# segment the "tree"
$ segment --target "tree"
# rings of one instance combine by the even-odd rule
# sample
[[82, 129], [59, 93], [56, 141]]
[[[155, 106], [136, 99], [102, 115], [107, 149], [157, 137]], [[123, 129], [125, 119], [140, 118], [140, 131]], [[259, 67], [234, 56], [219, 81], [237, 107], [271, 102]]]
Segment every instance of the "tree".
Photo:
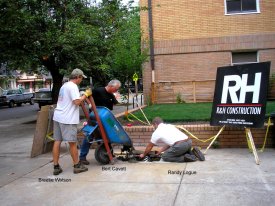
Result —
[[140, 21], [139, 10], [135, 9], [125, 14], [127, 15], [123, 19], [119, 28], [115, 34], [112, 45], [112, 52], [109, 57], [113, 76], [117, 76], [122, 82], [132, 81], [132, 77], [134, 73], [137, 73], [140, 78], [142, 71], [142, 63], [146, 60], [148, 56], [147, 54], [147, 50], [141, 50], [141, 38]]
[[1, 21], [0, 35], [1, 41], [0, 46], [1, 50], [0, 62], [7, 62], [10, 67], [23, 70], [32, 68], [34, 70], [42, 66], [46, 68], [51, 74], [53, 78], [53, 101], [56, 102], [59, 90], [62, 84], [62, 80], [64, 75], [69, 73], [73, 69], [77, 67], [89, 73], [93, 70], [94, 66], [98, 64], [99, 60], [100, 36], [99, 27], [95, 17], [97, 7], [89, 7], [87, 1], [81, 0], [65, 0], [61, 1], [41, 0], [1, 0], [0, 6], [1, 16]]
[[[75, 68], [80, 68], [97, 82], [104, 84], [111, 78], [116, 77], [122, 81], [132, 75], [129, 70], [139, 71], [141, 67], [141, 63], [144, 58], [140, 56], [140, 36], [138, 14], [136, 10], [129, 11], [127, 7], [121, 5], [121, 0], [103, 0], [101, 4], [91, 5], [89, 0], [0, 0], [0, 62], [7, 63], [9, 68], [15, 69], [36, 71], [41, 68], [50, 72], [53, 79], [53, 90], [52, 94], [54, 103], [57, 102], [58, 93], [61, 86], [64, 75], [68, 74]], [[133, 26], [133, 29], [128, 28]]]

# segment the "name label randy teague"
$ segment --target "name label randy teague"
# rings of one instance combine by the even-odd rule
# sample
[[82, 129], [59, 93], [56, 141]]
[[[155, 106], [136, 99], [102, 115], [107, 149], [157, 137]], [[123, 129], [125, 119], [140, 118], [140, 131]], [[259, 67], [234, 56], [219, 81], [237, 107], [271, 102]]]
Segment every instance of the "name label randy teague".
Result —
[[197, 172], [196, 171], [192, 171], [180, 170], [168, 170], [168, 175], [182, 175], [187, 174], [188, 175], [197, 174]]

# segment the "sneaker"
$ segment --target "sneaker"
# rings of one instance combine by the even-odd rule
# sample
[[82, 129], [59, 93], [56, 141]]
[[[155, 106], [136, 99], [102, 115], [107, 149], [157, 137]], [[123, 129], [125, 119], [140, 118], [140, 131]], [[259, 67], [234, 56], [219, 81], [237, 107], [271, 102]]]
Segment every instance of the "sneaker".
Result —
[[61, 169], [60, 165], [54, 165], [54, 168], [53, 175], [58, 175], [63, 172], [62, 167]]
[[81, 159], [78, 161], [84, 165], [89, 165], [90, 164], [89, 161], [85, 160], [87, 159], [82, 159], [81, 161]]
[[195, 155], [188, 154], [188, 153], [184, 155], [184, 162], [193, 162], [197, 160], [197, 159]]
[[78, 164], [74, 165], [74, 171], [73, 169], [74, 174], [78, 174], [79, 173], [88, 171], [88, 167], [87, 169], [80, 161]]
[[197, 158], [201, 161], [204, 161], [205, 160], [205, 156], [204, 155], [200, 150], [198, 147], [194, 147], [192, 151]]

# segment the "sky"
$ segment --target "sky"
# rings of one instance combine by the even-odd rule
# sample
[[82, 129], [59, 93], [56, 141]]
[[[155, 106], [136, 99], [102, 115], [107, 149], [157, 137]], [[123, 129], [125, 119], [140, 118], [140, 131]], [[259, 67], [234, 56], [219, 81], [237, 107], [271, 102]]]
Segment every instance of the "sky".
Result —
[[[133, 6], [138, 6], [139, 0], [134, 0]], [[122, 0], [123, 3], [126, 4], [130, 1], [128, 0]]]
[[[133, 6], [138, 6], [139, 0], [134, 0]], [[127, 4], [130, 0], [122, 0], [123, 5], [124, 4]], [[97, 0], [98, 3], [100, 0]]]

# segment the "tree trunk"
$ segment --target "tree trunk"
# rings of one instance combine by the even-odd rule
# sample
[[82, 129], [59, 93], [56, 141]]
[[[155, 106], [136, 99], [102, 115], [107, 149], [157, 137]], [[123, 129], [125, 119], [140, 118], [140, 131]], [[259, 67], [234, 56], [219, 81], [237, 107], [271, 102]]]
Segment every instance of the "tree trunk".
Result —
[[58, 99], [59, 91], [62, 85], [63, 81], [63, 75], [59, 74], [54, 74], [50, 73], [52, 74], [53, 82], [52, 94], [53, 104], [56, 104]]
[[59, 91], [62, 85], [63, 81], [64, 74], [60, 74], [60, 70], [56, 65], [53, 56], [47, 57], [49, 56], [45, 56], [43, 59], [43, 64], [51, 74], [53, 80], [52, 95], [53, 104], [56, 104], [58, 99]]

